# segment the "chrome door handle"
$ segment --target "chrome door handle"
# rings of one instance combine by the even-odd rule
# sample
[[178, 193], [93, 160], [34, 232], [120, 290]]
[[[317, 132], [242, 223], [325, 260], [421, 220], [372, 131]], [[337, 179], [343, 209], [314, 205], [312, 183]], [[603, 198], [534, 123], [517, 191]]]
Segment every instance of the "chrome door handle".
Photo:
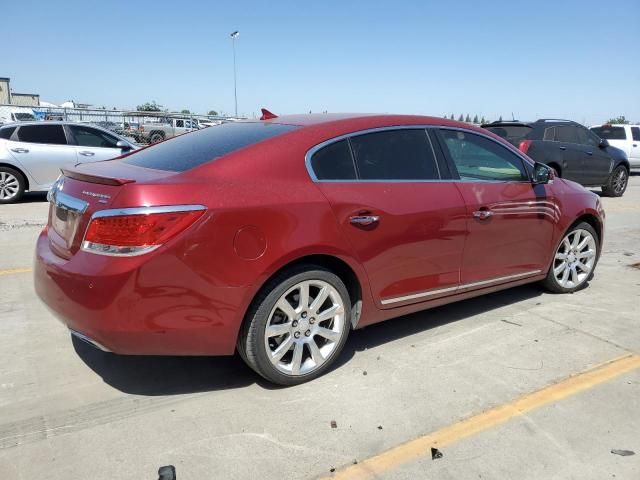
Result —
[[28, 153], [29, 151], [28, 149], [24, 148], [13, 148], [10, 150], [16, 153]]
[[493, 212], [488, 210], [479, 210], [472, 213], [473, 217], [482, 220], [487, 219], [493, 216]]
[[562, 146], [560, 146], [559, 149], [564, 150], [566, 150], [566, 147]]
[[85, 156], [94, 156], [95, 154], [94, 152], [88, 151], [80, 151], [79, 154]]
[[379, 222], [379, 216], [375, 215], [364, 215], [360, 216], [350, 216], [350, 223], [354, 225], [361, 226], [368, 226]]
[[594, 154], [592, 153], [594, 152], [590, 151], [585, 153], [587, 153], [587, 155], [591, 156]]

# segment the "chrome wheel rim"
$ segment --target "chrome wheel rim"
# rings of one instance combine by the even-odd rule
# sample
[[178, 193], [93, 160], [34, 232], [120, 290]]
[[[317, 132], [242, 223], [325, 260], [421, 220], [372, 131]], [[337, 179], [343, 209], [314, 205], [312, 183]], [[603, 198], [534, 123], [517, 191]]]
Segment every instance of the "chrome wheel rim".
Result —
[[289, 289], [280, 297], [271, 311], [265, 328], [264, 339], [265, 348], [271, 362], [278, 371], [291, 376], [299, 376], [308, 374], [318, 369], [334, 354], [344, 334], [345, 310], [342, 297], [332, 285], [322, 280], [307, 280], [299, 283]]
[[0, 172], [0, 200], [8, 200], [16, 196], [19, 190], [19, 182], [16, 176], [10, 173], [6, 172]]
[[618, 172], [614, 175], [613, 183], [614, 191], [617, 193], [623, 192], [626, 185], [627, 179], [626, 171], [624, 168], [620, 168]]
[[572, 231], [564, 237], [555, 255], [553, 270], [554, 276], [559, 285], [568, 289], [574, 288], [585, 282], [589, 277], [594, 267], [597, 254], [596, 240], [589, 231], [582, 229], [578, 229]]

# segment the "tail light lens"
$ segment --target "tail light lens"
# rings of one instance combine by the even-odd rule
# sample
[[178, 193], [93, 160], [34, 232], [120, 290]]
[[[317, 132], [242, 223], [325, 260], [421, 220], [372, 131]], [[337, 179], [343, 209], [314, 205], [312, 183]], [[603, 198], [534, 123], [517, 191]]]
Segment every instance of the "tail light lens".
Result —
[[528, 150], [529, 149], [532, 142], [531, 140], [524, 140], [520, 142], [518, 147], [521, 152], [525, 154], [527, 154]]
[[95, 213], [91, 220], [84, 237], [82, 249], [90, 252], [107, 255], [126, 256], [138, 255], [149, 252], [157, 248], [186, 229], [205, 213], [205, 207], [198, 205], [186, 205], [184, 206], [131, 208], [131, 209], [104, 210]]

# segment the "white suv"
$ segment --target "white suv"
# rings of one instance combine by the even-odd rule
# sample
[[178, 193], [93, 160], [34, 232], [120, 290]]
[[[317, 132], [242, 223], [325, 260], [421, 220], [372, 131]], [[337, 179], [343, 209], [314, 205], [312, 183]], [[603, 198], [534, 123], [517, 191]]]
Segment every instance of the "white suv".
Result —
[[607, 124], [598, 126], [593, 126], [589, 129], [600, 137], [606, 139], [611, 145], [624, 151], [628, 158], [631, 168], [640, 168], [640, 125], [616, 124]]

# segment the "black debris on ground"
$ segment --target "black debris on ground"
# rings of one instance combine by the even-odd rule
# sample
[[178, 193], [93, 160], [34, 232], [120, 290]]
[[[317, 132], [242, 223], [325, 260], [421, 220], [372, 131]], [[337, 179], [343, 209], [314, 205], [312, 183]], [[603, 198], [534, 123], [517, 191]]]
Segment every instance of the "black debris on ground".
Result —
[[332, 429], [333, 427], [333, 429], [337, 428], [337, 422], [334, 420], [333, 419], [330, 423]]
[[383, 426], [382, 425], [378, 425], [377, 429], [380, 430], [384, 429], [383, 428]]
[[443, 457], [443, 454], [437, 448], [433, 448], [432, 446], [431, 451], [432, 460], [438, 459]]
[[612, 449], [611, 452], [613, 454], [623, 456], [630, 456], [635, 455], [635, 452], [630, 450]]
[[158, 473], [159, 477], [158, 480], [175, 480], [177, 479], [175, 466], [171, 465], [167, 465], [169, 466], [163, 466], [159, 468]]

